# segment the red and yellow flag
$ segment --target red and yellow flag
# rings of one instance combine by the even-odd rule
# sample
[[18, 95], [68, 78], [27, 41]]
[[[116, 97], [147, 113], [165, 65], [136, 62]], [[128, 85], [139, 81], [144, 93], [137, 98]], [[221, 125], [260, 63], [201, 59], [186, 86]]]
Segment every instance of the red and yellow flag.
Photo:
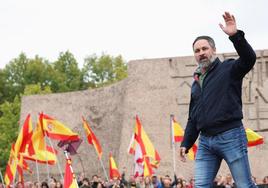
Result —
[[157, 168], [159, 163], [160, 162], [153, 159], [151, 159], [147, 156], [143, 156], [140, 145], [134, 137], [134, 134], [131, 140], [130, 145], [128, 149], [128, 153], [134, 155], [134, 165], [135, 163], [134, 171], [134, 175], [135, 177], [144, 176], [142, 177], [151, 176], [153, 173], [153, 168]]
[[140, 176], [150, 176], [154, 173], [153, 172], [152, 168], [158, 168], [160, 161], [160, 157], [158, 153], [155, 149], [153, 145], [148, 136], [144, 130], [139, 120], [138, 116], [136, 116], [136, 123], [134, 133], [131, 139], [130, 145], [129, 145], [128, 149], [128, 153], [134, 155], [135, 155], [134, 160], [135, 165], [135, 169], [134, 171], [135, 177]]
[[110, 179], [118, 178], [120, 177], [120, 173], [119, 172], [116, 164], [113, 157], [112, 158], [112, 154], [110, 152], [109, 159], [109, 163], [110, 171], [109, 169], [110, 173]]
[[135, 154], [136, 146], [137, 143], [135, 139], [135, 134], [133, 134], [131, 138], [130, 143], [128, 149], [127, 153], [128, 152], [130, 154], [134, 155]]
[[28, 143], [33, 147], [29, 147], [28, 150], [27, 154], [31, 155], [30, 156], [35, 154], [36, 152], [40, 151], [44, 151], [46, 147], [45, 139], [45, 135], [41, 125], [40, 118], [36, 126], [34, 132], [33, 130], [33, 134], [29, 142]]
[[56, 155], [57, 153], [57, 151], [52, 149], [51, 147], [46, 146], [45, 140], [45, 136], [41, 126], [40, 120], [37, 124], [37, 125], [29, 142], [28, 143], [33, 147], [29, 147], [27, 151], [26, 149], [26, 152], [22, 153], [23, 157], [28, 160], [36, 161], [40, 163], [47, 163], [48, 161], [48, 164], [53, 165], [56, 163], [57, 159]]
[[248, 147], [259, 145], [264, 143], [263, 137], [257, 133], [252, 130], [248, 128], [244, 129], [246, 130], [246, 134], [248, 142]]
[[77, 184], [74, 173], [73, 172], [71, 164], [71, 159], [66, 159], [65, 173], [64, 178], [64, 183], [63, 187], [66, 188], [77, 188]]
[[[180, 124], [178, 122], [177, 123], [173, 117], [172, 119], [172, 124], [173, 138], [172, 138], [174, 142], [182, 142], [184, 135], [184, 131]], [[194, 160], [196, 155], [197, 149], [197, 145], [195, 144], [189, 149], [188, 153], [188, 157], [190, 160]]]
[[134, 136], [136, 140], [140, 145], [143, 156], [146, 156], [151, 158], [155, 161], [152, 163], [158, 164], [160, 161], [160, 157], [158, 153], [155, 149], [147, 134], [144, 130], [142, 126], [138, 117], [137, 115], [136, 117], [135, 135], [136, 136]]
[[52, 148], [48, 146], [46, 146], [46, 149], [42, 150], [36, 150], [36, 153], [34, 155], [30, 155], [26, 153], [24, 153], [22, 154], [24, 158], [25, 159], [38, 162], [38, 163], [42, 163], [44, 164], [48, 163], [50, 165], [55, 165], [57, 161], [57, 151]]
[[7, 187], [11, 187], [10, 186], [12, 183], [16, 172], [17, 166], [17, 161], [15, 157], [14, 148], [14, 144], [12, 144], [10, 153], [8, 162], [6, 168], [4, 179], [5, 183]]
[[33, 133], [32, 124], [30, 114], [28, 114], [20, 131], [14, 146], [14, 156], [17, 157], [18, 157], [19, 153], [25, 152], [27, 145], [31, 138]]
[[180, 124], [178, 122], [177, 123], [173, 117], [172, 119], [172, 123], [173, 137], [173, 141], [176, 142], [182, 142], [184, 133], [184, 131]]
[[145, 177], [149, 176], [150, 178], [153, 174], [153, 172], [152, 165], [151, 165], [149, 157], [144, 157], [144, 167], [143, 176]]
[[41, 126], [46, 135], [47, 136], [53, 139], [58, 140], [77, 140], [79, 139], [79, 135], [78, 134], [73, 132], [73, 131], [57, 120], [45, 114], [41, 113], [39, 117], [41, 124]]
[[197, 145], [195, 144], [189, 149], [188, 154], [188, 158], [191, 160], [195, 160], [196, 155], [197, 151]]
[[97, 153], [99, 159], [101, 158], [102, 154], [102, 149], [100, 144], [97, 138], [91, 129], [89, 125], [85, 119], [83, 118], [82, 117], [83, 121], [83, 125], [87, 138], [89, 144], [93, 145]]
[[31, 169], [30, 169], [28, 164], [23, 156], [23, 155], [20, 154], [18, 158], [18, 167], [19, 167], [23, 170], [25, 170], [29, 172], [31, 175], [32, 173]]

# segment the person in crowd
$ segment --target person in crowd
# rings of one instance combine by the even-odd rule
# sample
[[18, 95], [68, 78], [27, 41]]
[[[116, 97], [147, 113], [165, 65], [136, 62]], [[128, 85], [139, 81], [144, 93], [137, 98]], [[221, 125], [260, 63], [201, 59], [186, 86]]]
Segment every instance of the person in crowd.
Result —
[[45, 181], [44, 180], [41, 184], [41, 188], [49, 188], [49, 186], [47, 182]]
[[154, 187], [155, 188], [161, 188], [161, 183], [157, 176], [158, 175], [153, 175], [152, 178], [152, 183]]
[[40, 182], [35, 181], [33, 184], [33, 188], [40, 188], [41, 186]]
[[187, 186], [187, 188], [194, 188], [194, 178], [190, 178], [189, 183]]
[[52, 177], [50, 177], [49, 182], [49, 187], [51, 188], [55, 188], [56, 186], [56, 182], [57, 182], [56, 178]]
[[5, 188], [5, 186], [1, 181], [0, 184], [0, 188]]
[[98, 175], [94, 174], [96, 175], [93, 175], [90, 183], [91, 187], [92, 188], [97, 188], [98, 182], [99, 184], [99, 179]]
[[83, 179], [85, 178], [85, 174], [82, 172], [83, 173], [79, 173], [81, 174], [77, 176], [77, 182], [79, 187], [81, 187], [83, 183]]
[[150, 177], [148, 176], [144, 178], [144, 182], [142, 186], [140, 187], [145, 188], [154, 188], [154, 184], [153, 186], [152, 181]]
[[90, 184], [90, 182], [88, 178], [84, 178], [82, 182], [82, 186], [81, 184], [80, 188], [92, 188]]
[[55, 188], [63, 188], [63, 186], [61, 182], [60, 181], [56, 181], [56, 183]]
[[267, 184], [268, 186], [268, 176], [265, 176], [263, 179], [263, 184]]
[[130, 175], [128, 182], [125, 178], [125, 174], [123, 177], [122, 175], [122, 183], [126, 186], [124, 187], [131, 188], [139, 188], [141, 187], [139, 182], [137, 178], [137, 181], [134, 175]]
[[183, 182], [182, 179], [179, 179], [179, 180], [175, 186], [175, 188], [183, 188], [184, 184], [183, 186]]
[[26, 181], [24, 184], [24, 188], [33, 188], [33, 182], [29, 181]]
[[172, 186], [172, 180], [169, 175], [165, 175], [165, 176], [161, 178], [162, 186], [162, 188], [171, 188]]

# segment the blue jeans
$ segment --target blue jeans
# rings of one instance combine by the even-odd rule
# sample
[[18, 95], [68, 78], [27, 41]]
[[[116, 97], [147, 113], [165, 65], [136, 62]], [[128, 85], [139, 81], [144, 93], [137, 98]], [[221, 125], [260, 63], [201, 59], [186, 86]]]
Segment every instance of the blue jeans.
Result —
[[237, 188], [257, 188], [254, 184], [251, 179], [251, 174], [248, 159], [247, 144], [247, 140], [245, 131], [242, 125], [241, 127], [232, 129], [222, 133], [215, 136], [205, 136], [201, 134], [199, 140], [199, 144], [197, 153], [196, 157], [195, 168], [195, 188], [207, 188], [212, 187], [213, 182], [216, 175], [220, 167], [222, 159], [224, 159], [228, 165], [234, 180]]

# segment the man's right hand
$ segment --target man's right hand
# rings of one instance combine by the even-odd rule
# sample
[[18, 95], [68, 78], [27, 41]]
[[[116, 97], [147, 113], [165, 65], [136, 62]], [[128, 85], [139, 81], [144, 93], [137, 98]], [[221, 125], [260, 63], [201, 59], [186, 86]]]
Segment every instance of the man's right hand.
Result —
[[186, 148], [184, 147], [180, 147], [179, 152], [179, 157], [182, 162], [186, 162]]

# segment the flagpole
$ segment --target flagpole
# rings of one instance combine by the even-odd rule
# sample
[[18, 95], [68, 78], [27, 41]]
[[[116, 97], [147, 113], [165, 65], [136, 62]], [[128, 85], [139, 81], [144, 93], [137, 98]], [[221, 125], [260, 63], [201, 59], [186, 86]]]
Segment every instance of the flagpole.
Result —
[[[95, 148], [95, 151], [97, 155], [100, 162], [102, 168], [104, 172], [104, 174], [107, 180], [108, 183], [109, 181], [109, 179], [106, 171], [101, 158], [98, 154]], [[83, 135], [82, 135], [84, 139], [87, 139], [86, 134], [85, 132]]]
[[105, 176], [107, 180], [108, 183], [109, 181], [109, 179], [106, 171], [101, 158], [99, 158], [100, 162], [104, 172]]
[[37, 178], [39, 184], [40, 182], [39, 171], [38, 162], [37, 164], [37, 159], [35, 159], [36, 168], [37, 174]]
[[[57, 162], [56, 161], [58, 169], [60, 173], [62, 180], [64, 180], [63, 176], [59, 162], [59, 161], [57, 157], [57, 155], [54, 156], [56, 156]], [[51, 139], [48, 137], [51, 148], [52, 146], [53, 152], [55, 154], [55, 150], [53, 145]]]
[[1, 170], [0, 171], [1, 180], [4, 186], [5, 186], [4, 181]]
[[49, 181], [49, 175], [50, 177], [49, 173], [48, 162], [47, 153], [47, 149], [46, 136], [45, 136], [44, 140], [46, 141], [44, 142], [45, 144], [46, 160], [47, 172], [47, 181]]
[[[64, 153], [67, 160], [71, 160], [68, 155], [68, 153], [65, 149], [64, 152]], [[75, 181], [77, 188], [79, 188], [77, 181], [76, 177], [75, 179], [73, 175], [73, 179], [75, 180]], [[73, 170], [72, 165], [70, 165], [70, 169], [72, 173], [74, 175], [74, 171]], [[63, 181], [64, 183], [64, 178]]]
[[173, 129], [174, 131], [173, 126], [173, 121], [174, 115], [170, 115], [170, 120], [171, 134], [171, 141], [173, 153], [173, 170], [175, 175], [176, 173], [176, 167], [175, 152], [175, 148], [176, 150], [175, 145], [174, 134]]

